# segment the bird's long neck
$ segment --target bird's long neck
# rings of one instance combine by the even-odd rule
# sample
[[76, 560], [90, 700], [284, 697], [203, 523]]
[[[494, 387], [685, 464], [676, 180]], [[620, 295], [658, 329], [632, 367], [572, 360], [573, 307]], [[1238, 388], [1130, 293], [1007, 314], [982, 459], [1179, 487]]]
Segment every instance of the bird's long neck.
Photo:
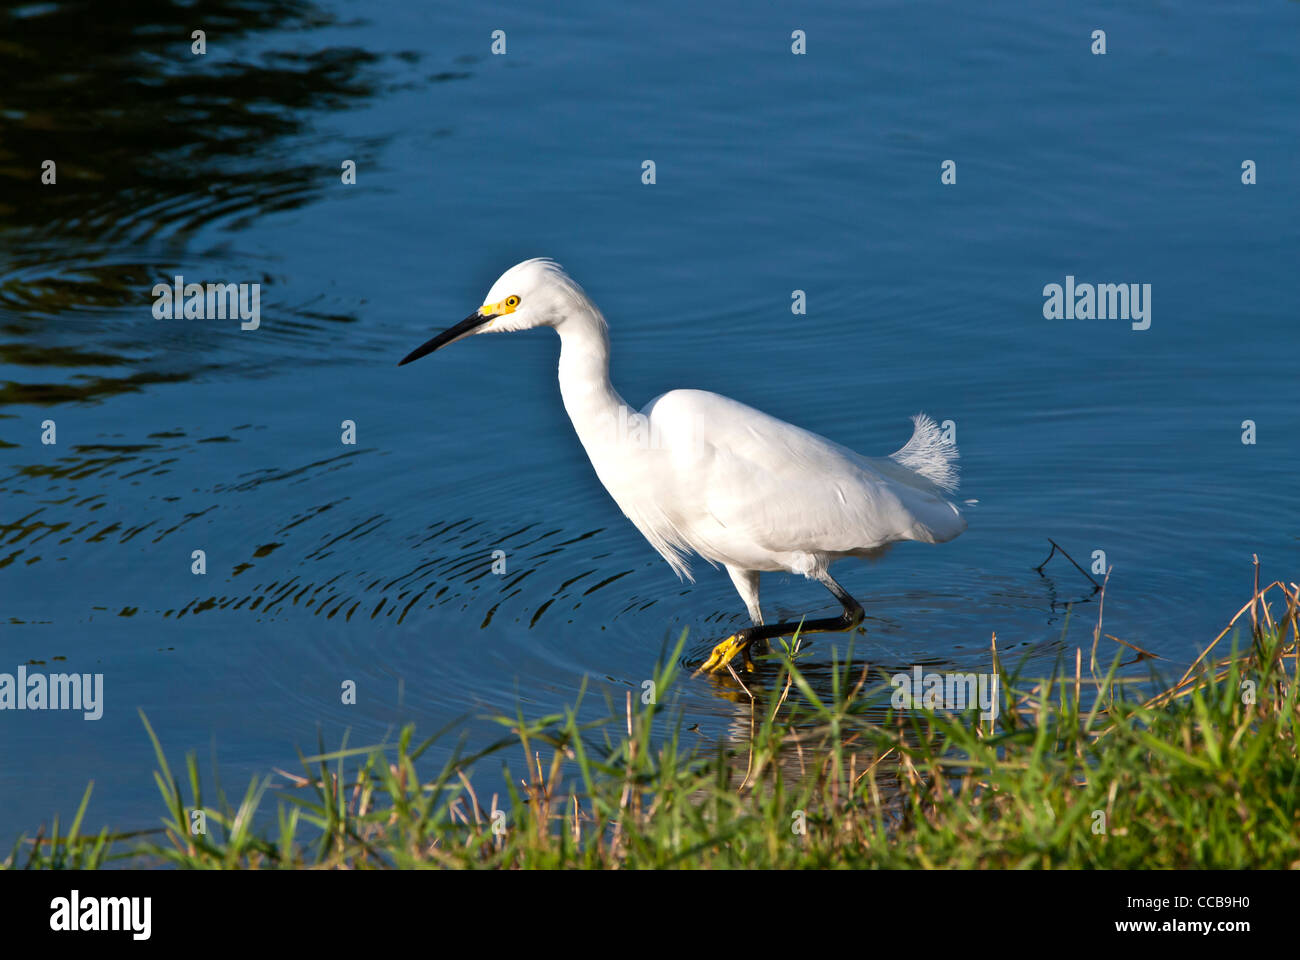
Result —
[[599, 471], [598, 457], [611, 449], [610, 441], [616, 439], [618, 423], [626, 421], [628, 414], [623, 400], [611, 384], [609, 372], [610, 351], [607, 325], [595, 307], [587, 303], [572, 311], [555, 327], [561, 339], [561, 351], [559, 363], [559, 380], [564, 406], [584, 447]]

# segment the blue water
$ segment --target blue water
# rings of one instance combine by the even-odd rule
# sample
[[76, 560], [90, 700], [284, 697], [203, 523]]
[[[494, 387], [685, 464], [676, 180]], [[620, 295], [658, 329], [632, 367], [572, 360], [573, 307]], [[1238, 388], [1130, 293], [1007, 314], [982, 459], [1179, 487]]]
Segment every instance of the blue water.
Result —
[[[477, 338], [398, 370], [397, 359], [477, 306], [499, 272], [530, 255], [558, 258], [610, 318], [616, 385], [633, 405], [680, 385], [716, 390], [874, 456], [898, 449], [919, 409], [956, 425], [970, 529], [944, 546], [901, 545], [879, 564], [836, 568], [868, 613], [856, 650], [878, 665], [986, 665], [993, 632], [1004, 655], [1042, 671], [1090, 640], [1099, 607], [1090, 583], [1059, 555], [1039, 574], [1051, 537], [1087, 567], [1098, 549], [1111, 569], [1103, 629], [1163, 657], [1161, 669], [1179, 672], [1248, 597], [1256, 554], [1266, 579], [1298, 577], [1300, 428], [1294, 288], [1300, 236], [1300, 4], [1037, 5], [813, 4], [794, 12], [685, 4], [445, 5], [208, 4], [208, 54], [191, 55], [192, 12], [181, 6], [119, 7], [93, 31], [73, 4], [10, 5], [3, 14], [0, 167], [0, 668], [104, 673], [104, 716], [0, 711], [0, 837], [69, 813], [93, 778], [89, 826], [153, 827], [160, 816], [141, 708], [171, 751], [218, 758], [228, 787], [296, 762], [295, 748], [376, 742], [405, 721], [428, 733], [461, 716], [470, 744], [495, 738], [494, 710], [546, 714], [573, 700], [584, 678], [617, 703], [649, 677], [664, 640], [688, 627], [690, 658], [748, 619], [725, 574], [697, 562], [697, 583], [680, 584], [601, 490], [559, 404], [552, 333]], [[193, 282], [261, 283], [261, 324], [153, 318], [151, 287], [178, 274]], [[1045, 320], [1043, 287], [1066, 280], [1152, 285], [1150, 329], [1121, 320]], [[676, 697], [702, 743], [729, 735], [747, 712], [717, 683], [685, 681]], [[762, 595], [769, 616], [828, 615], [836, 605], [815, 583], [769, 574]], [[847, 640], [820, 636], [811, 645], [813, 670]], [[791, 54], [791, 30], [807, 31], [807, 55]], [[1107, 54], [1090, 54], [1092, 30], [1106, 30]], [[807, 315], [791, 314], [792, 290], [806, 291]], [[58, 182], [40, 184], [41, 161], [53, 158]], [[494, 29], [506, 30], [506, 55], [489, 52]], [[491, 573], [491, 551], [505, 550], [507, 574]], [[356, 422], [357, 444], [340, 443], [342, 421]], [[41, 444], [42, 421], [55, 420], [57, 444]], [[356, 185], [340, 183], [347, 159], [357, 161]], [[196, 549], [206, 551], [207, 574], [190, 572]], [[956, 162], [956, 184], [941, 183], [943, 161]]]

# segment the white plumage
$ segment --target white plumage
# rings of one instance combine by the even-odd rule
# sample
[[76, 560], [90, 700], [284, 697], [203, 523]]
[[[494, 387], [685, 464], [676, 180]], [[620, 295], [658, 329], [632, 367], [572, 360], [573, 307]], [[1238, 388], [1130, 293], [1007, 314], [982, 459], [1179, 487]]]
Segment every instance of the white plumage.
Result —
[[732, 643], [731, 655], [791, 624], [764, 626], [758, 603], [758, 572], [787, 571], [821, 581], [845, 604], [844, 622], [817, 621], [816, 629], [841, 629], [861, 621], [861, 609], [828, 574], [829, 565], [842, 558], [876, 556], [897, 541], [946, 542], [964, 531], [967, 521], [944, 494], [956, 490], [958, 453], [928, 416], [916, 414], [911, 439], [890, 457], [870, 458], [728, 398], [702, 390], [676, 389], [655, 398], [638, 413], [628, 408], [609, 380], [609, 337], [604, 317], [582, 290], [554, 261], [534, 258], [512, 267], [491, 287], [484, 308], [407, 356], [404, 363], [471, 334], [554, 326], [561, 339], [559, 378], [565, 408], [602, 484], [620, 508], [680, 577], [690, 578], [690, 552], [727, 568], [756, 626], [721, 643], [710, 664]]

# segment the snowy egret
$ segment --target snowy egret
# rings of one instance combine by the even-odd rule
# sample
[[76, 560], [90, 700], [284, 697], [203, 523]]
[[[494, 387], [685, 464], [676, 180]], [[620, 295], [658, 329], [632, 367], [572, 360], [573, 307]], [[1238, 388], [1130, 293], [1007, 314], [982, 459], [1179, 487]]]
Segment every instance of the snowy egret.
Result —
[[956, 450], [930, 418], [918, 413], [910, 441], [887, 458], [870, 458], [721, 395], [693, 389], [675, 389], [652, 400], [638, 413], [630, 410], [610, 382], [607, 321], [579, 285], [552, 260], [539, 257], [512, 266], [492, 286], [482, 307], [404, 357], [399, 367], [471, 335], [551, 326], [560, 335], [559, 383], [564, 406], [600, 480], [615, 502], [681, 579], [692, 579], [686, 558], [690, 551], [726, 568], [754, 623], [718, 643], [700, 670], [720, 671], [740, 652], [750, 668], [749, 647], [800, 629], [801, 622], [765, 624], [759, 604], [759, 575], [765, 571], [787, 571], [821, 582], [844, 608], [840, 617], [802, 621], [802, 632], [854, 629], [865, 615], [861, 606], [827, 571], [832, 562], [848, 557], [877, 557], [897, 541], [945, 542], [967, 527], [960, 510], [943, 495], [957, 489]]

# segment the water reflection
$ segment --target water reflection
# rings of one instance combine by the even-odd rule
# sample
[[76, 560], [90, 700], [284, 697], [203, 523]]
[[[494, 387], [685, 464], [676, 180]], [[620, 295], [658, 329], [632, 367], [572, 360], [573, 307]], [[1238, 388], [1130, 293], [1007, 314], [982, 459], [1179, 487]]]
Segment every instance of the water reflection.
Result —
[[[340, 23], [335, 15], [309, 2], [138, 2], [117, 4], [89, 30], [85, 3], [8, 3], [0, 14], [0, 212], [4, 242], [0, 247], [0, 336], [0, 360], [13, 367], [93, 369], [75, 382], [15, 382], [2, 388], [0, 404], [61, 404], [98, 400], [153, 384], [179, 382], [206, 368], [239, 360], [237, 352], [213, 350], [209, 334], [152, 323], [147, 307], [152, 284], [181, 272], [263, 284], [274, 298], [278, 279], [257, 259], [238, 253], [223, 236], [248, 230], [260, 218], [302, 207], [339, 182], [338, 134], [328, 117], [366, 104], [420, 58], [414, 52], [398, 59], [331, 42], [324, 34]], [[281, 318], [270, 338], [286, 337], [356, 317], [318, 294], [295, 304], [280, 293], [272, 308]], [[346, 137], [346, 157], [373, 166], [384, 136]], [[206, 30], [207, 54], [191, 53], [191, 31]], [[55, 184], [42, 183], [43, 162], [54, 160]], [[216, 244], [197, 251], [196, 241], [215, 237]]]
[[[177, 249], [199, 229], [221, 219], [237, 230], [252, 222], [247, 217], [300, 206], [327, 183], [313, 148], [325, 139], [315, 122], [323, 112], [346, 109], [374, 96], [383, 78], [379, 56], [355, 47], [324, 47], [314, 50], [265, 48], [269, 34], [299, 43], [338, 20], [311, 2], [237, 3], [201, 0], [195, 3], [133, 2], [114, 4], [112, 17], [97, 17], [89, 30], [85, 3], [6, 4], [3, 38], [3, 138], [0, 142], [0, 199], [8, 223], [29, 232], [29, 240], [56, 239], [63, 251], [76, 238], [116, 244], [160, 243]], [[71, 296], [76, 284], [55, 284], [33, 299], [55, 316], [71, 304], [56, 288]], [[58, 162], [57, 189], [42, 184], [38, 174], [44, 159]], [[191, 31], [205, 29], [209, 53], [198, 57], [191, 52]], [[369, 157], [379, 144], [362, 141], [349, 146]]]

